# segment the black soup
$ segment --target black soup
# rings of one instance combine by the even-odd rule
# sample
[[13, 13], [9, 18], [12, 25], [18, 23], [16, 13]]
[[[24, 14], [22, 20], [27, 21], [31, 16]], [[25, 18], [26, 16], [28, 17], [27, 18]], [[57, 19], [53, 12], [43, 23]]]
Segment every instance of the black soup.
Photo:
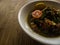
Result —
[[34, 6], [36, 7], [29, 13], [28, 18], [28, 23], [32, 30], [41, 35], [47, 37], [59, 37], [60, 35], [60, 13], [59, 9], [54, 8], [47, 6], [43, 3], [38, 3]]

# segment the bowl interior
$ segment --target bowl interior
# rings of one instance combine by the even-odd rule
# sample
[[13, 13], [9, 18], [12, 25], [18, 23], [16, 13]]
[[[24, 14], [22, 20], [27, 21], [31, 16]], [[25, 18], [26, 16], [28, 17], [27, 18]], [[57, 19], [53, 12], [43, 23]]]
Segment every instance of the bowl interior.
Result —
[[30, 36], [36, 40], [40, 42], [51, 44], [60, 44], [60, 37], [56, 38], [47, 38], [40, 35], [34, 32], [29, 26], [27, 20], [27, 16], [28, 16], [30, 11], [33, 9], [35, 4], [39, 2], [43, 2], [44, 3], [48, 6], [54, 7], [55, 8], [60, 9], [60, 3], [55, 2], [51, 1], [37, 1], [33, 2], [30, 2], [26, 4], [20, 9], [18, 17], [19, 23], [25, 32]]

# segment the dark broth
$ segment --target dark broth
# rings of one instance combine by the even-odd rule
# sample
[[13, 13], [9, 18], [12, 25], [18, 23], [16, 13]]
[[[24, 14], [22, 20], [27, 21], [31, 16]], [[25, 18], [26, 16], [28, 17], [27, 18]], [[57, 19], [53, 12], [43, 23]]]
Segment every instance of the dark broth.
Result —
[[[58, 16], [53, 16], [53, 15], [52, 16], [45, 16], [45, 15], [51, 15], [51, 14], [46, 14], [45, 11], [43, 12], [43, 16], [40, 18], [39, 19], [36, 19], [32, 17], [32, 12], [37, 9], [32, 10], [29, 14], [27, 19], [28, 19], [27, 21], [28, 21], [28, 23], [32, 30], [41, 35], [41, 36], [44, 36], [44, 37], [59, 37], [60, 36], [60, 24], [59, 24], [60, 23], [60, 14], [58, 14]], [[51, 25], [50, 26], [46, 24], [44, 20], [46, 18], [56, 23], [57, 25], [59, 25], [59, 27], [57, 27], [56, 25]], [[57, 14], [56, 14], [57, 15]]]

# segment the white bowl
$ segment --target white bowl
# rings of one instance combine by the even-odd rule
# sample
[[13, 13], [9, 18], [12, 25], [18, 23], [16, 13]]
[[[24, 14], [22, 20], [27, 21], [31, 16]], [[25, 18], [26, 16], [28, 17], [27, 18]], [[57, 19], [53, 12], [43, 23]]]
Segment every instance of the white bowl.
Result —
[[[19, 11], [18, 18], [19, 23], [24, 31], [31, 37], [39, 42], [45, 43], [48, 44], [60, 44], [60, 37], [54, 38], [50, 38], [44, 37], [34, 32], [28, 25], [27, 21], [27, 17], [29, 13], [32, 9], [34, 4], [40, 1], [32, 1], [30, 2], [29, 2], [22, 7]], [[43, 2], [47, 5], [60, 9], [60, 3], [52, 1], [41, 1], [39, 2]]]

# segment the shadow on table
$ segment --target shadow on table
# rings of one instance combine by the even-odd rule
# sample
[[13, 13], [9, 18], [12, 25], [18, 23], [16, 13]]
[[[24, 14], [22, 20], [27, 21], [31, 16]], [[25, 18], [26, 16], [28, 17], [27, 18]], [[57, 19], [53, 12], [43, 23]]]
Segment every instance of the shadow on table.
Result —
[[47, 44], [40, 43], [33, 39], [24, 32], [20, 26], [20, 32], [18, 36], [18, 45], [45, 45]]

